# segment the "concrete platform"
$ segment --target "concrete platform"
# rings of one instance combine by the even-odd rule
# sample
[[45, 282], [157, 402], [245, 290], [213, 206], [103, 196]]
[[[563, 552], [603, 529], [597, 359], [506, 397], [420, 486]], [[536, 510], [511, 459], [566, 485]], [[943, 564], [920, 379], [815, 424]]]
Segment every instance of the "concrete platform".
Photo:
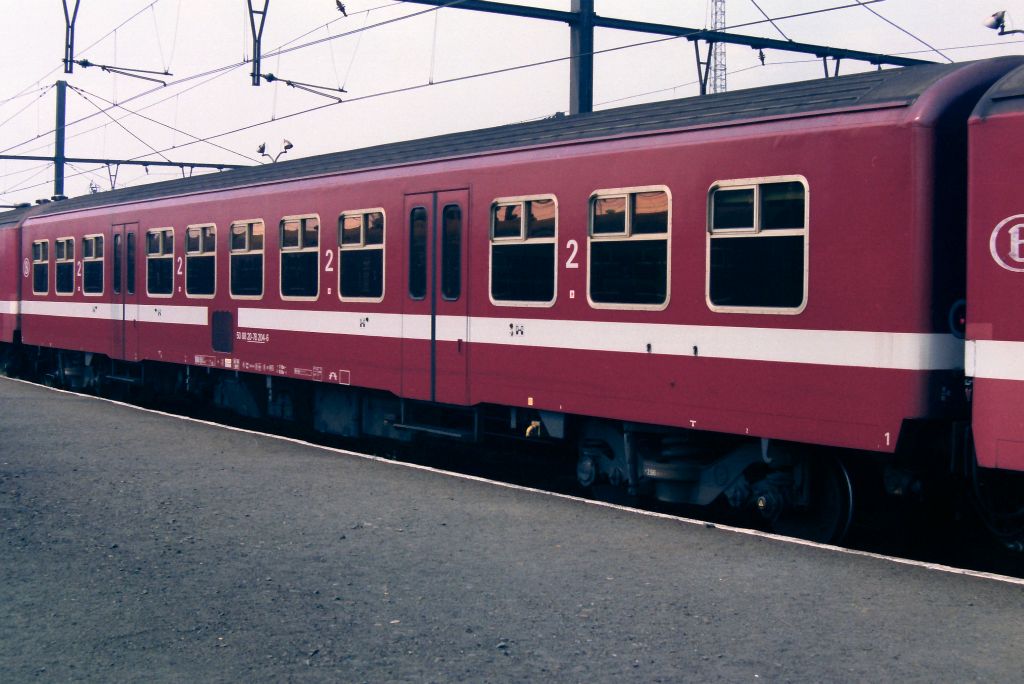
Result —
[[968, 576], [702, 526], [476, 481], [189, 421], [0, 379], [0, 681], [191, 681], [510, 681], [629, 682], [720, 681], [1019, 681], [1024, 667], [1024, 585]]

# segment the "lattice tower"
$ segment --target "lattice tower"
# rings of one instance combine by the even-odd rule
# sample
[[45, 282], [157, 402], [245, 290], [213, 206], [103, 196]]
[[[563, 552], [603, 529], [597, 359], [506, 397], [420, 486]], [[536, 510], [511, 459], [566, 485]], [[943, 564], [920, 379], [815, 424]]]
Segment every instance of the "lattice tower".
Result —
[[[713, 46], [710, 66], [711, 72], [708, 81], [708, 92], [715, 93], [723, 93], [727, 90], [726, 45], [722, 43], [717, 43]], [[726, 13], [725, 0], [712, 0], [712, 29], [716, 31], [724, 31], [726, 27]]]

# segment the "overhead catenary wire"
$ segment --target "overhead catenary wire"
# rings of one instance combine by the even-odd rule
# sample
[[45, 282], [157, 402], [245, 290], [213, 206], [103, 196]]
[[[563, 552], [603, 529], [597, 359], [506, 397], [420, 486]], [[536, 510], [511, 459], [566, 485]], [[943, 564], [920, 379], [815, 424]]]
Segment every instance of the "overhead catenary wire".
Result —
[[[40, 184], [16, 186], [7, 190], [7, 195], [41, 186], [49, 185], [52, 181], [52, 179]], [[50, 171], [55, 166], [51, 163], [47, 163], [29, 178], [23, 180], [22, 183], [27, 183], [40, 175], [44, 172]]]
[[[317, 45], [329, 40], [334, 40], [420, 16], [459, 4], [466, 0], [453, 0], [441, 6], [433, 6], [425, 9], [364, 26], [360, 28], [287, 48], [279, 48], [264, 54], [264, 57], [275, 56]], [[806, 11], [774, 18], [778, 20], [809, 16], [880, 2], [885, 0], [853, 0], [852, 3]], [[189, 76], [183, 77], [167, 84], [167, 88], [220, 72], [226, 72], [244, 66], [247, 62], [243, 62], [227, 65]], [[592, 53], [596, 55], [603, 52], [688, 38], [690, 34], [682, 36], [669, 36]], [[520, 68], [530, 68], [538, 65], [568, 60], [569, 56], [537, 63], [533, 63], [507, 69], [483, 73], [482, 77]], [[767, 23], [761, 19], [727, 27], [727, 31]], [[146, 96], [162, 88], [162, 86], [143, 91], [123, 101], [127, 103]], [[20, 147], [43, 135], [53, 132], [49, 131], [0, 151], [5, 153]], [[95, 113], [70, 122], [69, 126], [76, 125], [99, 114]], [[418, 89], [414, 86], [384, 92], [390, 94]], [[348, 98], [349, 102], [366, 98]], [[446, 83], [452, 81], [446, 80], [437, 83]]]
[[[464, 2], [466, 0], [453, 0], [442, 7], [432, 7], [375, 23], [366, 25], [357, 29], [289, 48], [283, 49], [276, 49], [264, 54], [264, 58], [290, 52], [319, 44], [328, 40], [334, 40], [416, 17]], [[128, 103], [169, 87], [172, 87], [214, 74], [225, 73], [249, 64], [247, 60], [215, 68], [168, 82], [165, 86], [158, 86], [124, 99], [121, 104]], [[52, 133], [53, 128], [30, 139], [3, 149], [0, 153], [5, 153], [25, 145], [42, 136]], [[98, 116], [101, 112], [97, 112], [68, 123], [69, 127]], [[133, 18], [146, 9], [142, 9]], [[882, 0], [868, 0], [874, 2]]]
[[749, 0], [754, 6], [785, 40], [792, 41], [778, 25], [761, 7], [756, 0]]
[[[365, 33], [361, 32], [357, 35], [356, 44], [352, 52], [345, 75], [340, 87], [345, 90], [353, 67], [361, 46], [362, 39]], [[368, 20], [369, 12], [367, 12], [364, 17], [364, 26]]]
[[[83, 55], [98, 44], [143, 13], [148, 9], [159, 2], [161, 0], [154, 0], [150, 4], [140, 9], [122, 22], [95, 41], [84, 48], [77, 51], [79, 55]], [[63, 61], [61, 61], [59, 66], [55, 67], [33, 82], [28, 86], [20, 91], [18, 95], [13, 96], [14, 99], [29, 91], [43, 81], [48, 79], [63, 69]]]
[[[19, 116], [37, 103], [36, 99], [28, 103], [22, 108], [0, 123], [0, 128]], [[49, 87], [44, 88], [38, 93], [37, 100], [46, 95], [49, 91], [55, 87], [54, 85], [47, 86]]]
[[913, 33], [899, 25], [882, 15], [873, 8], [869, 7], [867, 2], [860, 0], [856, 0], [857, 4], [862, 6], [866, 10], [883, 21], [925, 46], [952, 64], [954, 61], [940, 50], [934, 47]]
[[156, 15], [155, 10], [151, 4], [150, 8], [152, 17], [157, 48], [160, 55], [160, 60], [165, 73], [170, 71], [168, 63], [164, 55], [159, 26]]
[[[685, 82], [666, 87], [595, 103], [595, 107], [629, 100], [669, 91], [674, 91], [684, 87], [696, 85], [697, 81]], [[775, 61], [767, 65], [757, 64], [729, 71], [730, 75], [737, 74], [760, 68], [816, 63], [818, 59], [796, 59], [790, 60]], [[940, 48], [947, 53], [962, 50], [1001, 46], [1011, 43], [1024, 43], [1024, 39], [1016, 39], [1016, 40], [954, 46], [947, 46]], [[903, 51], [892, 54], [903, 56], [931, 53], [935, 50], [929, 49], [923, 50]]]
[[[441, 85], [452, 82], [495, 75], [504, 72], [530, 68], [559, 61], [563, 61], [569, 58], [559, 58], [551, 60], [547, 60], [520, 65], [503, 69], [495, 70], [462, 76], [437, 82], [433, 85]], [[276, 51], [281, 54], [329, 40], [333, 40], [357, 33], [361, 39], [362, 32], [389, 23], [421, 14], [430, 11], [436, 11], [443, 7], [433, 7], [427, 10], [376, 24], [365, 26], [360, 29], [328, 37], [289, 49]], [[198, 139], [186, 144], [193, 144], [204, 142], [269, 123], [274, 120], [280, 120], [308, 113], [334, 105], [334, 102], [296, 112], [268, 121], [258, 122], [235, 129], [204, 138]], [[211, 81], [244, 64], [244, 62], [236, 65], [230, 65], [180, 79], [170, 85], [175, 85], [196, 79], [206, 75], [215, 74]], [[350, 99], [352, 102], [371, 98], [380, 97], [422, 88], [428, 87], [432, 84], [420, 85], [380, 92]], [[624, 49], [681, 38], [686, 38], [686, 36], [673, 36], [649, 41], [645, 41], [615, 48], [597, 51], [594, 54]], [[792, 17], [834, 11], [856, 6], [865, 6], [864, 2], [858, 1], [853, 5], [844, 5], [837, 7], [825, 8], [783, 17], [777, 17], [779, 20]], [[734, 29], [746, 26], [766, 23], [761, 21], [736, 25], [728, 28]], [[144, 96], [156, 90], [152, 90], [142, 93], [130, 99]], [[207, 81], [192, 87], [198, 87], [209, 81]], [[445, 6], [450, 6], [457, 3], [452, 2]], [[86, 118], [90, 118], [97, 115], [93, 114]], [[871, 0], [875, 2], [882, 0]]]
[[[361, 96], [346, 98], [346, 102], [350, 103], [414, 91], [438, 85], [442, 85], [547, 65], [569, 60], [569, 55], [544, 60], [445, 79], [432, 84], [428, 83], [402, 87]], [[250, 124], [216, 134], [186, 144], [179, 147], [205, 142], [274, 122], [317, 111], [341, 103], [331, 102], [289, 114]], [[454, 0], [445, 5], [394, 18], [345, 33], [335, 35], [332, 39], [343, 37], [405, 19], [452, 6], [465, 0]], [[687, 38], [692, 34], [680, 36], [669, 36], [593, 51], [594, 55], [602, 54]], [[862, 5], [861, 0], [854, 0], [853, 3], [796, 13], [776, 18], [778, 20], [820, 14], [855, 7]], [[202, 73], [182, 78], [171, 84], [192, 80], [199, 77], [220, 72], [226, 72], [244, 64], [234, 64], [206, 71]], [[325, 39], [319, 39], [288, 50], [275, 51], [269, 54], [280, 54], [322, 43]], [[760, 20], [727, 27], [728, 30], [767, 23]], [[97, 115], [93, 114], [73, 122], [78, 123]], [[147, 93], [141, 93], [133, 98], [129, 98], [126, 103]], [[869, 2], [879, 2], [884, 0], [865, 0]], [[159, 152], [167, 151], [172, 148], [165, 148]], [[141, 159], [148, 155], [132, 159]]]
[[[180, 98], [181, 94], [203, 86], [227, 75], [231, 71], [222, 71], [213, 75], [206, 80], [194, 85], [189, 88], [177, 93], [173, 93], [161, 99], [141, 107], [137, 110], [128, 110], [124, 106], [130, 99], [112, 106], [108, 109], [121, 109], [125, 111], [131, 111], [140, 112], [157, 106], [172, 99]], [[110, 121], [104, 121], [102, 124], [66, 135], [66, 140], [72, 140], [109, 127]], [[14, 147], [4, 150], [0, 150], [0, 153], [5, 153], [13, 149], [19, 148], [53, 132], [52, 128], [48, 133], [39, 135]], [[72, 122], [69, 126], [80, 123], [98, 116], [98, 111]], [[48, 141], [25, 151], [35, 151], [49, 148], [52, 143]], [[130, 114], [126, 114], [121, 118], [126, 118]]]
[[[555, 58], [454, 77], [430, 83], [425, 83], [402, 87], [361, 96], [346, 98], [345, 103], [353, 103], [453, 83], [557, 63], [568, 60], [569, 55]], [[268, 120], [259, 121], [218, 133], [196, 141], [180, 146], [181, 147], [212, 140], [270, 123], [317, 111], [340, 104], [340, 101], [334, 101]], [[593, 54], [603, 54], [684, 38], [686, 36], [670, 36], [597, 50]], [[832, 9], [843, 9], [857, 6], [856, 4], [843, 6]], [[824, 11], [819, 9], [809, 13], [815, 14]], [[742, 26], [751, 25], [749, 21]], [[168, 151], [168, 147], [161, 151]]]
[[0, 101], [0, 107], [20, 99], [40, 94], [54, 87], [54, 84], [44, 85], [38, 85], [34, 90], [27, 90], [19, 94]]
[[72, 87], [72, 90], [94, 107], [107, 116], [123, 130], [138, 141], [163, 158], [167, 161], [172, 161], [161, 152], [157, 150], [144, 140], [129, 129], [117, 119], [110, 115], [108, 110], [102, 108], [94, 102], [80, 89]]
[[[74, 86], [68, 86], [83, 95], [88, 95], [133, 115], [187, 137], [192, 138], [196, 141], [201, 141], [200, 137], [176, 127], [165, 123], [113, 102], [96, 94]], [[222, 145], [210, 141], [206, 141], [209, 145], [226, 152], [240, 156], [255, 163], [259, 163], [258, 159], [246, 154], [231, 149]], [[170, 149], [174, 149], [177, 145], [173, 145]]]
[[[194, 144], [205, 142], [275, 122], [275, 120], [264, 120], [219, 133], [173, 148], [163, 148], [164, 152]], [[601, 105], [608, 104], [694, 85], [697, 81], [691, 81], [648, 92], [602, 102], [596, 104]], [[1024, 43], [1024, 39], [948, 47], [941, 48], [948, 52], [958, 50], [987, 47], [1000, 46], [1009, 43]], [[289, 119], [332, 107], [345, 103], [337, 102], [330, 102], [279, 117], [276, 121]], [[408, 89], [400, 89], [396, 91], [388, 91], [347, 100], [346, 103], [394, 94]], [[52, 182], [48, 180], [34, 185], [18, 187], [8, 190], [7, 193], [18, 192], [48, 185]], [[792, 60], [770, 63], [767, 67], [806, 63], [812, 63], [818, 60]], [[758, 64], [731, 71], [730, 73], [736, 74], [755, 69], [766, 68]], [[72, 178], [97, 172], [85, 170], [66, 176]], [[533, 63], [511, 68], [516, 69], [530, 68], [542, 63]], [[931, 52], [931, 50], [919, 50], [894, 54], [917, 54], [923, 52]], [[428, 84], [423, 84], [409, 89], [419, 89], [432, 87]], [[143, 156], [136, 156], [127, 161], [134, 161], [142, 160]], [[41, 166], [42, 171], [51, 168], [52, 164]], [[484, 76], [491, 75], [490, 71], [476, 76]], [[451, 80], [464, 80], [468, 77], [458, 77]], [[442, 81], [433, 85], [442, 85], [450, 81]], [[621, 46], [613, 49], [623, 49], [631, 46]], [[15, 175], [10, 173], [0, 177]]]

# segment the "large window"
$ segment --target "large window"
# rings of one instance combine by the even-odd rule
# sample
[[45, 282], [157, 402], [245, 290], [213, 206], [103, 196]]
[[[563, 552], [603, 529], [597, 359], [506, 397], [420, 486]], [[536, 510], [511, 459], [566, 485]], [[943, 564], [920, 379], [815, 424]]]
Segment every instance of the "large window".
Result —
[[250, 220], [233, 222], [230, 228], [230, 293], [233, 298], [259, 298], [263, 296], [264, 266], [264, 224], [262, 220]]
[[598, 307], [660, 309], [667, 305], [669, 276], [670, 197], [665, 188], [638, 188], [597, 192], [591, 197], [590, 206], [589, 268], [588, 291], [591, 304]]
[[280, 282], [280, 293], [283, 298], [292, 299], [314, 299], [318, 296], [319, 284], [319, 219], [316, 215], [285, 217], [280, 224], [281, 271]]
[[556, 269], [555, 265], [557, 209], [553, 196], [520, 199], [496, 199], [491, 207], [490, 294], [492, 302], [502, 304], [551, 305], [555, 298]]
[[34, 294], [48, 294], [48, 288], [49, 244], [48, 240], [33, 241], [32, 250], [32, 288]]
[[74, 279], [75, 245], [74, 239], [69, 237], [55, 240], [54, 244], [56, 277], [55, 292], [59, 295], [70, 295], [74, 293]]
[[197, 296], [210, 297], [215, 294], [216, 280], [216, 226], [212, 224], [188, 226], [186, 233], [185, 256], [186, 266], [185, 270], [186, 290], [187, 296], [193, 297]]
[[708, 202], [708, 255], [707, 298], [712, 310], [752, 313], [765, 312], [800, 312], [806, 303], [807, 245], [807, 188], [804, 179], [797, 177], [719, 182], [711, 187]]
[[174, 255], [174, 233], [173, 228], [161, 228], [148, 231], [146, 248], [147, 254], [147, 292], [150, 296], [167, 297], [173, 295]]
[[103, 293], [104, 285], [104, 237], [100, 235], [91, 235], [83, 238], [83, 292], [87, 295], [97, 295]]
[[385, 217], [382, 209], [371, 209], [343, 213], [339, 218], [339, 296], [344, 299], [380, 301], [383, 297], [384, 277], [384, 251]]

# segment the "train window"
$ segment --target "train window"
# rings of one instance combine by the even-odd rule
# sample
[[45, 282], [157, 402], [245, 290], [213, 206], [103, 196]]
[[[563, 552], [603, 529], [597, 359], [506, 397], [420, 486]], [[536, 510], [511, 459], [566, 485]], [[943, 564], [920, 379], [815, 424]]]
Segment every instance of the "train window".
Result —
[[32, 272], [32, 288], [34, 294], [48, 294], [48, 288], [49, 245], [48, 240], [33, 241], [32, 250], [32, 257], [33, 261]]
[[591, 232], [595, 235], [626, 235], [627, 227], [627, 206], [629, 199], [628, 195], [596, 197], [592, 199], [592, 213]]
[[56, 272], [55, 285], [55, 292], [59, 295], [71, 295], [74, 291], [75, 240], [70, 238], [55, 239], [54, 245], [55, 267]]
[[216, 283], [216, 226], [212, 224], [187, 226], [186, 233], [185, 260], [185, 286], [187, 297], [209, 297], [214, 295]]
[[257, 299], [263, 296], [264, 262], [264, 224], [262, 219], [232, 222], [230, 229], [230, 293], [233, 298], [246, 298]]
[[806, 181], [801, 176], [764, 179], [725, 181], [714, 184], [709, 193], [708, 214], [707, 300], [710, 308], [716, 311], [750, 313], [800, 313], [806, 304], [807, 258], [807, 222], [808, 210]]
[[590, 225], [588, 269], [588, 295], [591, 305], [600, 308], [625, 308], [662, 309], [668, 304], [669, 275], [670, 195], [665, 187], [652, 187], [619, 190], [599, 191], [592, 196], [590, 203]]
[[427, 258], [427, 213], [424, 207], [416, 207], [411, 210], [409, 224], [410, 228], [409, 247], [409, 296], [414, 299], [424, 299], [426, 294]]
[[493, 201], [491, 212], [490, 278], [490, 295], [492, 303], [504, 305], [545, 306], [554, 304], [556, 271], [555, 264], [557, 209], [555, 199], [550, 196], [539, 197], [500, 199]]
[[91, 235], [83, 237], [83, 292], [87, 295], [103, 294], [104, 282], [104, 235]]
[[461, 249], [462, 219], [461, 208], [457, 205], [446, 205], [442, 212], [441, 259], [441, 291], [443, 299], [451, 301], [457, 300], [461, 293]]
[[121, 294], [122, 265], [122, 238], [121, 234], [115, 232], [113, 236], [113, 290], [114, 294]]
[[280, 243], [281, 247], [280, 262], [280, 293], [283, 299], [316, 299], [319, 291], [319, 218], [314, 215], [301, 216], [285, 217], [280, 223]]
[[136, 264], [135, 260], [136, 254], [136, 237], [134, 231], [128, 233], [126, 239], [126, 289], [128, 294], [135, 294], [135, 284]]
[[172, 228], [161, 228], [148, 231], [146, 236], [147, 266], [147, 294], [151, 296], [170, 297], [173, 293], [174, 259], [174, 232]]
[[382, 209], [370, 209], [344, 213], [339, 216], [339, 296], [346, 300], [365, 300], [380, 301], [383, 297], [384, 271], [384, 245], [385, 217]]

